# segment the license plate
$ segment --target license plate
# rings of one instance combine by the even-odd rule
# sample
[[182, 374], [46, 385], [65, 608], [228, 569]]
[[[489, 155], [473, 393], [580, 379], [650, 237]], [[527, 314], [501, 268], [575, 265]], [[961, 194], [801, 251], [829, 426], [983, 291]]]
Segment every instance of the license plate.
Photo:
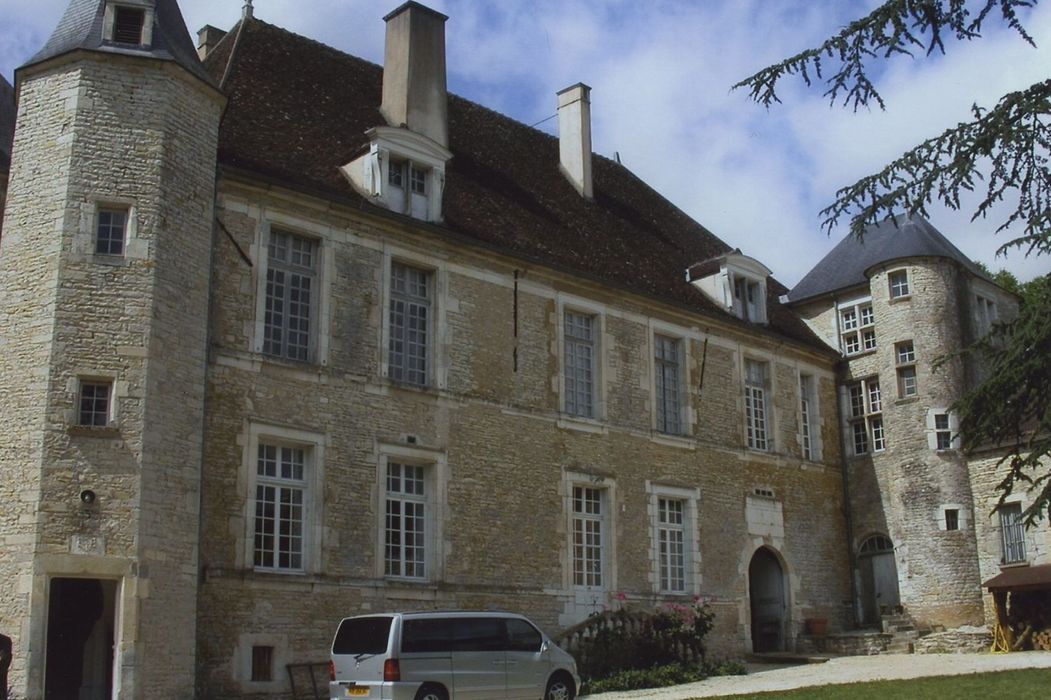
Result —
[[369, 688], [363, 687], [352, 687], [346, 689], [347, 697], [355, 697], [368, 696], [370, 691], [369, 692]]

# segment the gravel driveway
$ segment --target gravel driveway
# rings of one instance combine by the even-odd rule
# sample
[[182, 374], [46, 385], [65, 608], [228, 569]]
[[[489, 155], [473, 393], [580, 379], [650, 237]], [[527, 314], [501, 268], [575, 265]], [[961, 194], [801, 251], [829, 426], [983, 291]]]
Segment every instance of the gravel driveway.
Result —
[[1004, 654], [915, 654], [838, 657], [823, 663], [789, 666], [749, 665], [749, 674], [745, 676], [717, 677], [694, 683], [659, 689], [605, 693], [585, 696], [590, 700], [684, 700], [689, 698], [712, 697], [736, 694], [786, 690], [806, 687], [876, 680], [887, 680], [1031, 668], [1051, 668], [1051, 652], [1033, 651]]

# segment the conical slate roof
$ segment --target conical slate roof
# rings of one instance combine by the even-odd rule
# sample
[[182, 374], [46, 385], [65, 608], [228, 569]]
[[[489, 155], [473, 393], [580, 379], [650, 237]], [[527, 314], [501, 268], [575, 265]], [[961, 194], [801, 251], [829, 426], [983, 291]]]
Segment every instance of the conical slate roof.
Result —
[[142, 48], [116, 44], [103, 38], [103, 30], [106, 1], [102, 0], [71, 0], [61, 20], [46, 45], [21, 68], [27, 67], [78, 49], [150, 57], [175, 62], [209, 84], [213, 84], [211, 78], [201, 65], [176, 0], [154, 0], [155, 7], [151, 46]]
[[887, 219], [866, 229], [862, 241], [849, 234], [819, 262], [788, 294], [790, 303], [797, 303], [849, 288], [868, 284], [868, 270], [876, 265], [898, 259], [917, 257], [939, 257], [954, 260], [974, 274], [985, 277], [973, 262], [924, 218], [917, 216], [908, 217], [901, 216]]

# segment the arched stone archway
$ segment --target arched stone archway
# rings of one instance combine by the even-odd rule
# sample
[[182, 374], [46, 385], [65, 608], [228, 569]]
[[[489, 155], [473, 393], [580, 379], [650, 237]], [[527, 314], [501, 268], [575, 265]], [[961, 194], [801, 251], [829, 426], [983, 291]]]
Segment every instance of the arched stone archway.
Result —
[[893, 542], [883, 534], [872, 534], [864, 540], [858, 552], [858, 563], [860, 571], [860, 588], [859, 593], [861, 600], [862, 624], [879, 624], [884, 610], [893, 610], [900, 606], [900, 598]]
[[769, 548], [761, 547], [754, 554], [749, 565], [749, 587], [751, 622], [751, 631], [753, 652], [785, 651], [785, 634], [787, 619], [787, 600], [784, 570], [777, 555]]

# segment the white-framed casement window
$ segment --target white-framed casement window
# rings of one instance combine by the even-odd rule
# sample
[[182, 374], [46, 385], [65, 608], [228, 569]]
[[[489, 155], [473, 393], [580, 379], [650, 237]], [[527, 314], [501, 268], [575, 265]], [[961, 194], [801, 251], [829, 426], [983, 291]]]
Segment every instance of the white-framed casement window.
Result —
[[318, 240], [274, 227], [269, 230], [267, 249], [265, 295], [262, 350], [265, 354], [280, 358], [302, 362], [316, 362], [320, 289], [320, 248]]
[[246, 560], [255, 570], [288, 573], [302, 573], [315, 570], [320, 539], [320, 515], [317, 496], [322, 478], [323, 438], [318, 434], [280, 426], [251, 424], [245, 459], [249, 485], [248, 512], [248, 544]]
[[882, 416], [882, 403], [881, 392], [878, 376], [866, 379], [846, 385], [847, 400], [848, 438], [854, 455], [885, 451], [887, 445]]
[[1025, 530], [1022, 515], [1023, 510], [1021, 502], [1008, 502], [997, 507], [1001, 532], [1002, 564], [1011, 564], [1025, 562], [1027, 558], [1026, 551]]
[[567, 486], [570, 542], [569, 549], [570, 585], [575, 589], [606, 590], [612, 584], [610, 572], [611, 568], [611, 485], [603, 479], [584, 475], [571, 476]]
[[421, 582], [440, 580], [443, 569], [442, 542], [447, 466], [444, 453], [415, 446], [397, 445], [382, 445], [377, 472], [380, 501], [378, 510], [380, 517], [377, 547], [378, 575], [387, 578]]
[[772, 437], [770, 432], [769, 387], [769, 363], [747, 358], [744, 361], [744, 398], [746, 437], [746, 444], [751, 449], [769, 452], [772, 448]]
[[988, 334], [998, 319], [997, 308], [995, 301], [981, 294], [975, 294], [973, 300], [973, 306], [972, 313], [974, 326], [976, 337], [983, 337]]
[[839, 318], [841, 343], [843, 352], [849, 356], [876, 349], [876, 338], [874, 324], [874, 315], [871, 300], [839, 306]]
[[898, 394], [898, 398], [907, 398], [916, 396], [918, 392], [916, 361], [916, 354], [913, 340], [906, 340], [895, 344], [895, 354]]
[[810, 461], [816, 461], [820, 459], [821, 452], [820, 445], [820, 420], [817, 397], [816, 379], [813, 375], [800, 373], [800, 426], [801, 450], [803, 458]]
[[389, 294], [387, 375], [390, 379], [419, 386], [427, 386], [431, 384], [433, 362], [435, 327], [435, 299], [434, 271], [411, 266], [393, 259], [390, 266], [390, 283]]
[[945, 408], [932, 408], [927, 411], [926, 422], [926, 428], [929, 448], [933, 450], [946, 450], [959, 449], [960, 445], [959, 426], [957, 414]]
[[910, 296], [910, 290], [907, 269], [893, 271], [888, 274], [889, 294], [891, 300], [904, 298]]
[[697, 490], [663, 485], [647, 482], [651, 520], [652, 564], [652, 577], [655, 592], [672, 595], [689, 593], [697, 590], [699, 556], [696, 533], [697, 514], [699, 494]]
[[564, 390], [564, 411], [570, 415], [587, 418], [598, 418], [596, 407], [598, 368], [598, 342], [600, 322], [598, 315], [566, 308], [563, 312], [563, 341], [564, 347], [563, 368]]
[[745, 320], [757, 323], [766, 323], [765, 302], [765, 285], [762, 280], [751, 277], [735, 270], [731, 272], [732, 276], [733, 306], [735, 315]]
[[671, 435], [680, 435], [684, 433], [683, 406], [684, 364], [683, 340], [656, 333], [653, 337], [654, 347], [654, 380], [656, 411], [656, 428], [659, 432]]

